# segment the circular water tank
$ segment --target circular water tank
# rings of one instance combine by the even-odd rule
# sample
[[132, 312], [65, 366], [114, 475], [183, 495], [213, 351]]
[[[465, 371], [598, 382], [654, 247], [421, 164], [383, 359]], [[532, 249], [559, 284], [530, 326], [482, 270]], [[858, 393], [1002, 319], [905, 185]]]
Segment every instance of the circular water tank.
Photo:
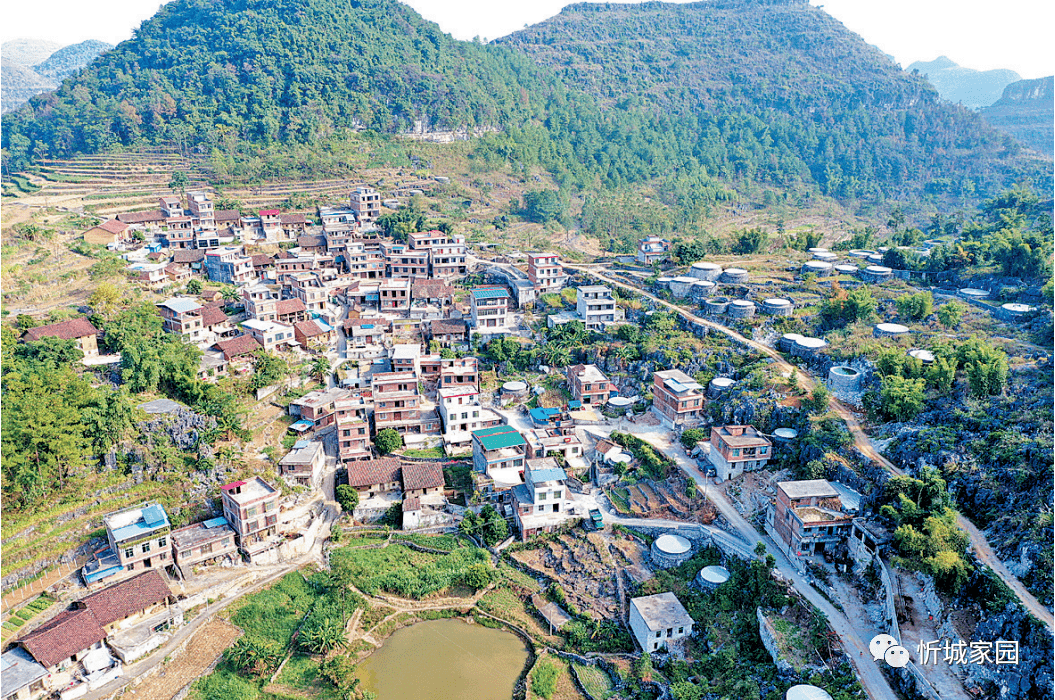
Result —
[[710, 398], [715, 398], [732, 387], [736, 383], [733, 379], [725, 377], [716, 377], [709, 382], [707, 393]]
[[729, 305], [730, 301], [727, 297], [716, 297], [711, 299], [707, 299], [704, 303], [704, 308], [707, 313], [715, 315], [720, 315], [725, 313]]
[[721, 266], [714, 263], [706, 262], [696, 262], [691, 267], [689, 271], [689, 275], [695, 278], [712, 282], [717, 281], [722, 274], [722, 270]]
[[857, 391], [860, 387], [861, 373], [857, 370], [848, 366], [837, 365], [832, 367], [829, 371], [829, 381], [833, 390], [838, 391]]
[[908, 356], [921, 361], [925, 365], [933, 363], [935, 359], [935, 357], [933, 353], [927, 350], [919, 349], [912, 349], [906, 352]]
[[802, 335], [794, 333], [784, 333], [777, 342], [777, 348], [786, 352], [790, 352], [799, 339], [803, 338]]
[[879, 253], [884, 253], [889, 251], [890, 249], [889, 247], [881, 246], [877, 249]]
[[763, 313], [780, 316], [791, 316], [793, 312], [793, 306], [790, 300], [782, 298], [770, 298], [764, 300], [761, 309]]
[[871, 263], [878, 264], [883, 262], [883, 255], [880, 253], [874, 253], [867, 256], [866, 260]]
[[901, 324], [891, 323], [880, 323], [875, 325], [873, 333], [874, 337], [886, 337], [902, 335], [909, 333], [910, 329], [908, 327]]
[[813, 274], [817, 276], [827, 276], [831, 274], [833, 269], [832, 263], [815, 260], [805, 262], [800, 271], [803, 274]]
[[813, 255], [820, 253], [825, 253], [830, 252], [829, 249], [822, 247], [812, 247], [807, 249], [807, 252]]
[[1034, 307], [1026, 304], [1016, 303], [1004, 303], [1000, 308], [1003, 316], [1009, 318], [1018, 317], [1029, 313], [1033, 311]]
[[990, 293], [986, 290], [973, 288], [963, 288], [958, 290], [959, 295], [964, 298], [983, 299], [988, 297]]
[[663, 288], [669, 288], [670, 283], [673, 281], [673, 277], [668, 277], [659, 277], [656, 281], [656, 285]]
[[528, 388], [527, 383], [520, 381], [509, 381], [502, 385], [502, 393], [517, 395], [526, 393]]
[[836, 274], [857, 275], [861, 269], [858, 266], [851, 264], [841, 264], [833, 266]]
[[798, 434], [796, 430], [789, 428], [777, 428], [772, 434], [775, 442], [779, 444], [785, 444], [797, 438]]
[[607, 404], [617, 408], [626, 408], [637, 402], [637, 398], [614, 396], [608, 399]]
[[892, 269], [888, 267], [876, 265], [870, 265], [865, 268], [859, 273], [862, 279], [869, 282], [880, 282], [889, 279], [892, 274]]
[[819, 252], [813, 254], [813, 258], [820, 261], [829, 262], [833, 263], [838, 259], [838, 255], [834, 253], [828, 252]]
[[712, 590], [729, 580], [730, 574], [726, 568], [721, 566], [713, 565], [701, 569], [696, 578], [698, 584], [705, 589]]
[[749, 318], [754, 316], [756, 307], [753, 302], [745, 300], [732, 300], [729, 304], [726, 310], [727, 315], [733, 318]]
[[791, 351], [792, 354], [801, 357], [811, 357], [820, 350], [827, 346], [828, 342], [823, 339], [803, 336], [797, 339]]
[[875, 255], [875, 251], [858, 249], [849, 251], [848, 255], [852, 257], [859, 258], [867, 258], [871, 255]]
[[704, 298], [713, 294], [716, 288], [715, 282], [706, 280], [698, 280], [693, 283], [690, 289], [690, 296], [700, 299]]
[[749, 276], [746, 270], [739, 268], [727, 268], [722, 274], [720, 278], [722, 282], [729, 283], [743, 284], [747, 282]]
[[786, 700], [833, 700], [832, 696], [824, 690], [818, 687], [810, 685], [800, 684], [788, 689], [786, 693]]
[[692, 546], [690, 541], [680, 535], [664, 534], [657, 538], [653, 543], [651, 549], [651, 558], [653, 563], [660, 568], [671, 568], [686, 562], [692, 555]]
[[688, 295], [691, 287], [697, 280], [695, 278], [687, 276], [679, 276], [672, 279], [669, 285], [672, 295], [677, 298], [683, 298]]

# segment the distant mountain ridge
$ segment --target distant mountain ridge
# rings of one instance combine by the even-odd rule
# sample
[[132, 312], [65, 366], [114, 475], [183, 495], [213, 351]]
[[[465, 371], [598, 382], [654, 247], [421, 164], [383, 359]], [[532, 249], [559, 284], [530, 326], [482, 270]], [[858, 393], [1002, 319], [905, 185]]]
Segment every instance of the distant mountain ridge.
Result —
[[545, 21], [491, 44], [457, 41], [397, 0], [171, 0], [140, 27], [135, 36], [99, 58], [46, 99], [38, 99], [2, 120], [6, 169], [25, 167], [38, 152], [54, 157], [179, 139], [207, 152], [241, 143], [258, 151], [302, 143], [324, 148], [326, 139], [350, 129], [394, 133], [435, 129], [486, 132], [472, 146], [477, 167], [546, 168], [561, 186], [572, 191], [648, 185], [677, 206], [699, 212], [738, 191], [760, 196], [762, 187], [808, 199], [817, 193], [848, 202], [870, 202], [923, 194], [957, 203], [965, 196], [990, 196], [1019, 181], [1049, 187], [1051, 167], [962, 107], [945, 103], [924, 79], [905, 72], [829, 15], [801, 0], [709, 0], [687, 4], [578, 4]]
[[915, 62], [908, 66], [907, 71], [915, 70], [926, 77], [944, 99], [974, 109], [991, 105], [1000, 98], [1006, 86], [1021, 79], [1020, 74], [1008, 69], [997, 69], [982, 71], [960, 66], [946, 56], [941, 56], [931, 62]]
[[1001, 99], [991, 106], [981, 109], [980, 113], [990, 124], [1013, 137], [1024, 145], [1050, 158], [1055, 157], [1055, 75], [1044, 78], [1018, 81], [1005, 87]]
[[31, 39], [19, 39], [4, 43], [0, 48], [3, 58], [0, 70], [0, 82], [2, 89], [0, 96], [0, 112], [5, 113], [16, 109], [34, 96], [54, 89], [66, 78], [85, 66], [112, 46], [102, 41], [90, 40], [63, 47], [55, 42]]

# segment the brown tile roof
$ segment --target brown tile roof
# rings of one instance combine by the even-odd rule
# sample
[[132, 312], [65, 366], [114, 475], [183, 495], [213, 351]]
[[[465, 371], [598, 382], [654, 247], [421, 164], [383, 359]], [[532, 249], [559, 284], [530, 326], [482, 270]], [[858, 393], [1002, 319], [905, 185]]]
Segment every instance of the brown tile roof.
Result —
[[252, 264], [255, 267], [264, 267], [274, 264], [274, 257], [264, 254], [255, 254], [251, 256]]
[[326, 241], [325, 236], [316, 234], [306, 234], [298, 237], [297, 243], [300, 248], [310, 247], [322, 247], [326, 245]]
[[200, 311], [203, 326], [208, 327], [222, 323], [227, 321], [227, 317], [220, 305], [211, 305], [203, 307]]
[[354, 462], [348, 465], [348, 484], [354, 488], [361, 488], [398, 481], [400, 469], [400, 461], [396, 458], [385, 457], [381, 458]]
[[238, 221], [241, 216], [239, 210], [214, 210], [214, 218], [218, 225], [221, 222], [229, 223]]
[[466, 332], [466, 324], [464, 320], [459, 320], [441, 319], [431, 321], [430, 326], [430, 330], [433, 336], [440, 335], [457, 334], [464, 335]]
[[419, 299], [440, 298], [444, 298], [453, 296], [454, 290], [451, 286], [446, 284], [443, 280], [416, 280], [413, 283], [411, 292], [412, 298]]
[[249, 334], [243, 334], [234, 338], [228, 340], [218, 341], [214, 346], [223, 353], [225, 359], [229, 361], [236, 357], [249, 354], [262, 348], [259, 342]]
[[279, 221], [283, 224], [305, 224], [308, 222], [304, 214], [282, 214]]
[[202, 262], [204, 259], [204, 251], [199, 249], [176, 249], [173, 253], [172, 261], [175, 263], [180, 263], [185, 264], [195, 262]]
[[37, 341], [44, 337], [54, 337], [66, 340], [80, 338], [98, 334], [99, 332], [87, 318], [81, 317], [57, 323], [28, 329], [22, 338], [28, 342]]
[[295, 313], [306, 312], [306, 307], [301, 299], [297, 298], [279, 301], [275, 305], [275, 311], [277, 315], [282, 316]]
[[442, 469], [439, 464], [428, 462], [403, 464], [402, 473], [403, 489], [408, 490], [417, 490], [440, 487], [444, 486], [444, 479]]
[[105, 639], [107, 635], [91, 611], [86, 609], [76, 609], [63, 611], [40, 627], [24, 636], [19, 642], [42, 666], [50, 668]]
[[148, 223], [154, 223], [164, 221], [166, 217], [161, 210], [150, 210], [146, 211], [122, 213], [117, 215], [117, 219], [127, 224]]
[[167, 258], [168, 257], [167, 253], [160, 251], [148, 253], [147, 258], [153, 261], [157, 262]]
[[408, 512], [420, 510], [421, 506], [420, 499], [418, 496], [411, 496], [404, 499], [402, 506], [402, 512]]
[[124, 619], [172, 596], [172, 592], [162, 576], [156, 569], [125, 580], [82, 598], [76, 605], [85, 608], [91, 612], [100, 625], [105, 626]]
[[119, 235], [125, 232], [129, 228], [129, 224], [117, 219], [111, 219], [95, 227], [106, 231], [112, 234]]
[[314, 320], [303, 321], [295, 324], [294, 325], [295, 330], [304, 336], [309, 338], [324, 334], [328, 332], [323, 330]]

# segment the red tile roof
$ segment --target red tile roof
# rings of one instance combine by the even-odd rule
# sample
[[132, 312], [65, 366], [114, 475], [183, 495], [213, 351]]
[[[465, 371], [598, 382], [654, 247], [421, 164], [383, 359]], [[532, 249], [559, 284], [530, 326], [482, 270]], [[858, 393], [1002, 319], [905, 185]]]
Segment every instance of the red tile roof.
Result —
[[259, 213], [262, 216], [270, 216], [277, 215], [281, 212], [277, 209], [267, 209], [263, 210], [260, 210]]
[[106, 231], [112, 234], [119, 235], [125, 232], [130, 227], [128, 223], [123, 222], [117, 219], [111, 219], [95, 227]]
[[301, 313], [307, 310], [302, 300], [298, 298], [277, 301], [275, 308], [276, 315], [281, 316], [297, 313]]
[[412, 288], [411, 297], [417, 299], [445, 298], [453, 296], [454, 290], [451, 286], [446, 284], [443, 280], [420, 280], [416, 279], [413, 283]]
[[383, 458], [353, 462], [348, 465], [348, 484], [354, 488], [362, 488], [398, 481], [400, 469], [400, 464], [398, 458], [384, 457]]
[[452, 334], [465, 335], [467, 326], [464, 320], [458, 320], [443, 319], [431, 321], [430, 329], [433, 336], [440, 335], [447, 335]]
[[227, 316], [224, 312], [221, 306], [210, 306], [203, 307], [200, 311], [200, 315], [202, 319], [203, 326], [210, 327], [227, 321]]
[[199, 249], [176, 249], [173, 253], [172, 262], [184, 264], [195, 262], [202, 262], [204, 259], [204, 251]]
[[279, 221], [283, 224], [305, 224], [308, 222], [304, 214], [282, 214]]
[[402, 512], [408, 512], [420, 510], [421, 505], [419, 496], [410, 496], [403, 501], [402, 508]]
[[324, 235], [312, 234], [305, 234], [298, 237], [297, 243], [300, 248], [309, 248], [324, 247], [326, 244], [326, 239]]
[[251, 256], [252, 263], [254, 267], [263, 267], [274, 264], [274, 259], [272, 256], [264, 254], [255, 254]]
[[217, 223], [224, 222], [237, 222], [241, 217], [239, 210], [214, 210], [214, 218]]
[[43, 667], [50, 668], [105, 639], [107, 634], [91, 611], [86, 609], [76, 609], [63, 611], [40, 627], [21, 638], [19, 642]]
[[294, 324], [295, 331], [308, 338], [314, 337], [328, 333], [328, 331], [324, 331], [314, 320], [309, 320]]
[[82, 317], [57, 323], [28, 329], [22, 338], [28, 342], [37, 341], [44, 337], [54, 337], [66, 340], [77, 339], [98, 334], [100, 332], [86, 318]]
[[125, 223], [131, 224], [144, 223], [155, 223], [164, 221], [166, 217], [161, 210], [149, 210], [146, 211], [122, 213], [117, 215], [117, 219]]
[[223, 353], [225, 359], [229, 361], [237, 357], [250, 354], [262, 348], [259, 342], [249, 334], [243, 334], [234, 338], [228, 340], [218, 341], [214, 346]]
[[100, 625], [105, 626], [123, 619], [142, 611], [172, 596], [172, 592], [162, 576], [156, 569], [125, 580], [92, 594], [78, 601], [77, 605], [85, 608], [91, 612]]
[[444, 486], [444, 479], [442, 469], [439, 464], [429, 462], [405, 463], [402, 468], [402, 478], [404, 490], [419, 490], [440, 487]]

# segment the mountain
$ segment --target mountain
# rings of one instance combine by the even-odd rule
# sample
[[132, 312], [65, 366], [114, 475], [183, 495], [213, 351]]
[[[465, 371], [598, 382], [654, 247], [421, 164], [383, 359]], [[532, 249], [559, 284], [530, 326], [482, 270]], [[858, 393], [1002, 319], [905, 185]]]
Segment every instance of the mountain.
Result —
[[110, 44], [96, 40], [89, 40], [64, 47], [54, 52], [45, 60], [35, 65], [35, 69], [37, 73], [59, 82], [87, 65], [102, 53], [113, 48]]
[[54, 89], [66, 78], [89, 63], [101, 53], [113, 47], [103, 42], [91, 40], [64, 47], [53, 42], [38, 40], [21, 39], [4, 43], [0, 49], [3, 54], [0, 74], [0, 112], [6, 113], [17, 108], [34, 96]]
[[807, 199], [814, 193], [869, 203], [921, 194], [958, 201], [964, 192], [988, 196], [1017, 181], [1049, 187], [1050, 168], [968, 110], [942, 101], [925, 79], [908, 74], [824, 12], [799, 0], [714, 0], [689, 4], [573, 5], [551, 19], [488, 45], [457, 41], [396, 0], [173, 0], [139, 28], [134, 38], [105, 53], [54, 92], [3, 118], [4, 172], [26, 166], [35, 152], [54, 156], [180, 139], [207, 152], [235, 141], [272, 152], [294, 143], [325, 149], [327, 138], [349, 129], [383, 132], [461, 128], [493, 133], [474, 140], [472, 155], [478, 168], [542, 166], [565, 188], [578, 190], [650, 185], [669, 204], [693, 210], [734, 195], [729, 188], [757, 197], [761, 186]]
[[40, 39], [21, 38], [4, 42], [0, 46], [0, 53], [5, 60], [15, 64], [27, 67], [31, 67], [45, 60], [56, 51], [62, 48], [62, 44]]
[[935, 60], [928, 62], [915, 62], [908, 66], [907, 71], [916, 71], [925, 76], [938, 91], [943, 99], [974, 109], [991, 105], [999, 99], [1005, 87], [1013, 82], [1021, 80], [1021, 76], [1012, 70], [1000, 69], [981, 71], [960, 66], [945, 56], [941, 56]]
[[1055, 157], [1055, 77], [1050, 76], [1045, 78], [1017, 81], [1005, 87], [1001, 99], [991, 106], [979, 110], [982, 117], [996, 128], [1007, 133], [1024, 145], [1050, 158]]

